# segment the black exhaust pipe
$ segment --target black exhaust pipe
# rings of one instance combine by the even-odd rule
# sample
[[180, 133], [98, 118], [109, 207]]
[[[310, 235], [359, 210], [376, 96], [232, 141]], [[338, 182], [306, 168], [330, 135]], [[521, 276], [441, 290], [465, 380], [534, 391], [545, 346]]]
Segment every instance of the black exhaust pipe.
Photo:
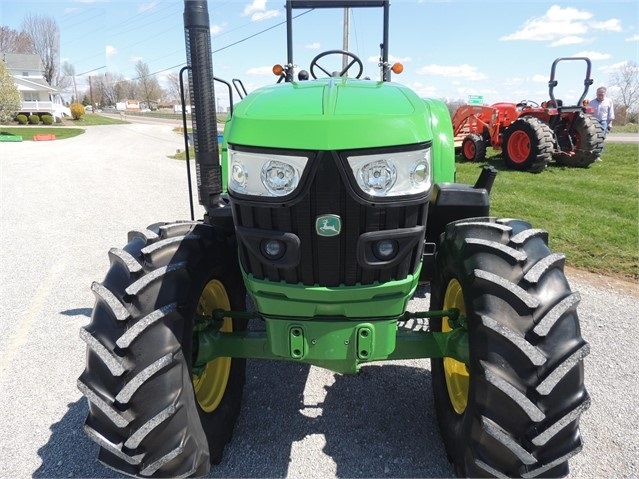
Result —
[[189, 85], [194, 112], [191, 111], [199, 203], [208, 211], [226, 204], [221, 198], [222, 188], [221, 169], [219, 155], [217, 135], [217, 125], [210, 28], [207, 0], [185, 0], [184, 19], [186, 50], [189, 73]]

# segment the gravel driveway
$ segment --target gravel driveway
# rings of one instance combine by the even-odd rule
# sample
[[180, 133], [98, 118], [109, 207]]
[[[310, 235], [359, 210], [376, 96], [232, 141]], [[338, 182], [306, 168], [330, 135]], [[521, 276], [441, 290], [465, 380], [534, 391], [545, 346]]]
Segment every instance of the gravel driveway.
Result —
[[[167, 158], [184, 144], [169, 124], [138, 124], [90, 127], [81, 137], [51, 142], [0, 143], [0, 295], [2, 314], [0, 325], [0, 477], [111, 477], [115, 475], [96, 461], [97, 447], [80, 431], [88, 409], [75, 384], [84, 366], [85, 345], [78, 337], [79, 328], [87, 323], [94, 300], [89, 288], [92, 280], [101, 280], [108, 266], [107, 249], [125, 244], [127, 231], [162, 220], [189, 219], [185, 163]], [[307, 478], [344, 477], [447, 477], [452, 475], [436, 427], [428, 361], [420, 360], [366, 366], [358, 377], [344, 376], [299, 364], [249, 361], [244, 407], [233, 440], [221, 465], [213, 470], [211, 477], [284, 477]], [[637, 285], [569, 270], [570, 283], [582, 296], [580, 311], [583, 334], [593, 349], [586, 361], [586, 382], [594, 404], [581, 420], [585, 450], [571, 461], [571, 478], [639, 477], [639, 415], [637, 408], [639, 349], [639, 294]], [[428, 309], [428, 289], [423, 288], [410, 303], [410, 310]]]

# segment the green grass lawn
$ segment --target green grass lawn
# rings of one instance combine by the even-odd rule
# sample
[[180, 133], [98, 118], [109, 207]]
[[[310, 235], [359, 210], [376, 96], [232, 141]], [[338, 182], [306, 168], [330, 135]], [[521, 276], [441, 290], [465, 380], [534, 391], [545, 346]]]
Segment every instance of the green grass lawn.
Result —
[[552, 251], [565, 253], [569, 266], [594, 272], [639, 280], [639, 144], [607, 143], [601, 160], [584, 169], [550, 166], [540, 175], [506, 169], [498, 152], [489, 149], [487, 161], [482, 163], [462, 162], [458, 156], [457, 171], [457, 182], [474, 183], [483, 164], [491, 164], [500, 170], [491, 193], [491, 212], [494, 216], [520, 218], [531, 222], [534, 227], [543, 228], [549, 232], [549, 241]]
[[106, 116], [101, 115], [97, 113], [87, 113], [78, 120], [65, 120], [66, 125], [81, 126], [107, 125], [114, 124], [127, 124], [128, 122]]
[[9, 134], [22, 136], [23, 141], [32, 141], [34, 135], [43, 134], [55, 134], [56, 140], [60, 140], [73, 137], [82, 134], [85, 130], [81, 128], [77, 128], [60, 126], [37, 126], [11, 126], [10, 127], [4, 126], [0, 126], [0, 134]]
[[128, 122], [91, 113], [87, 113], [78, 120], [66, 119], [63, 124], [55, 124], [50, 126], [38, 125], [26, 125], [20, 126], [16, 124], [8, 125], [0, 125], [0, 134], [22, 135], [23, 141], [32, 141], [34, 135], [45, 134], [54, 134], [57, 140], [61, 140], [77, 136], [85, 132], [84, 127], [99, 125], [124, 124]]

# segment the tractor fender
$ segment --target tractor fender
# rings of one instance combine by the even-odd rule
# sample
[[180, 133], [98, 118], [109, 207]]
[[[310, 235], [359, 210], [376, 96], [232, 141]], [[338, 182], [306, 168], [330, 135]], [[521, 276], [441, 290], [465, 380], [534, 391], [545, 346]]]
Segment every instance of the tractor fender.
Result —
[[423, 99], [428, 111], [427, 117], [430, 119], [430, 125], [432, 132], [432, 159], [433, 179], [434, 183], [455, 182], [455, 160], [453, 128], [449, 110], [443, 101], [435, 99]]

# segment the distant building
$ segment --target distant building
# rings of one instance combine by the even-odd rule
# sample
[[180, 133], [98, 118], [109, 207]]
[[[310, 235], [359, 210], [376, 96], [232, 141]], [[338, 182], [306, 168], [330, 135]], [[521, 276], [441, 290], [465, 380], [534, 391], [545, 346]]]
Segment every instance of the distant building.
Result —
[[60, 90], [49, 85], [43, 76], [43, 66], [40, 57], [34, 54], [17, 54], [0, 52], [0, 59], [5, 63], [13, 78], [22, 99], [20, 113], [31, 114], [50, 114], [55, 118], [61, 118], [65, 115], [71, 116], [69, 108], [64, 105]]

